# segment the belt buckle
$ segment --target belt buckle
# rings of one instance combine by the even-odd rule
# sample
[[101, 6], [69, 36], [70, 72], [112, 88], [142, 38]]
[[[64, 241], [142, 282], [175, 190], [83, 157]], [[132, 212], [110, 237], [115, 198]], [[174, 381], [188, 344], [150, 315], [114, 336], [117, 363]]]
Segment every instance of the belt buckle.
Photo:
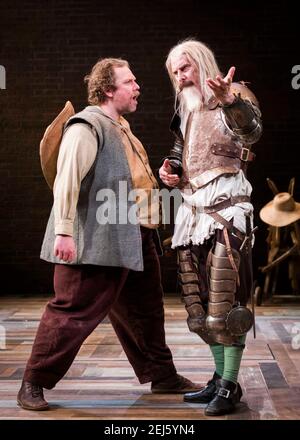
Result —
[[247, 162], [249, 158], [250, 152], [251, 151], [247, 148], [243, 147], [242, 146], [241, 157], [240, 156], [241, 160]]
[[220, 388], [218, 392], [218, 395], [225, 398], [229, 398], [230, 394], [230, 390], [224, 388]]

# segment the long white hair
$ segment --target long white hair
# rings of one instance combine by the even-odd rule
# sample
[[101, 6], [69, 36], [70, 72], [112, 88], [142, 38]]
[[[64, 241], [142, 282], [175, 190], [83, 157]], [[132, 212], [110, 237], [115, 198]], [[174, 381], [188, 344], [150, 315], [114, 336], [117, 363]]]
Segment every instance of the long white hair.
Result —
[[172, 71], [172, 58], [175, 56], [185, 55], [189, 61], [197, 70], [199, 77], [199, 81], [201, 98], [200, 109], [207, 104], [213, 93], [212, 91], [206, 83], [206, 78], [215, 78], [220, 72], [220, 70], [215, 59], [213, 52], [203, 43], [199, 41], [191, 39], [188, 39], [178, 44], [171, 49], [167, 57], [166, 66], [168, 73], [176, 94], [176, 101], [179, 106], [176, 110], [178, 110], [180, 115], [181, 115], [187, 110], [185, 100], [180, 91], [178, 82]]

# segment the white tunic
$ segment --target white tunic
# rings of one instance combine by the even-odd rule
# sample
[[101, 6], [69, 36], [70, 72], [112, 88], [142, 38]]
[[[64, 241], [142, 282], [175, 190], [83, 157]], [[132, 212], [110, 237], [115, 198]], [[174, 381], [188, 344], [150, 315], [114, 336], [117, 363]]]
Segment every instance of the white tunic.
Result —
[[[192, 208], [193, 205], [198, 206], [210, 206], [220, 202], [233, 196], [250, 196], [252, 192], [252, 187], [250, 183], [246, 178], [243, 171], [241, 169], [237, 174], [223, 175], [210, 182], [193, 193], [187, 190], [180, 192], [184, 200], [179, 207], [176, 217], [175, 224], [175, 228], [172, 243], [173, 248], [191, 243], [197, 245], [201, 244], [212, 236], [216, 229], [223, 229], [223, 225], [216, 221], [208, 214], [196, 212]], [[251, 203], [243, 202], [219, 211], [218, 212], [225, 220], [230, 221], [233, 217], [233, 224], [241, 233], [246, 233], [246, 215], [250, 215], [251, 225], [253, 229], [253, 207]], [[187, 116], [181, 120], [181, 132], [185, 135]], [[252, 246], [254, 243], [254, 236], [252, 240]]]
[[[243, 195], [250, 196], [252, 191], [252, 187], [250, 183], [246, 178], [241, 169], [236, 175], [224, 175], [217, 178], [205, 186], [200, 188], [192, 194], [187, 192], [181, 191], [184, 201], [179, 207], [175, 222], [175, 228], [172, 243], [173, 248], [191, 243], [194, 244], [201, 244], [213, 234], [217, 228], [223, 229], [223, 225], [217, 222], [209, 215], [205, 213], [197, 213], [192, 209], [192, 205], [199, 206], [209, 206], [217, 203], [232, 196]], [[251, 223], [253, 228], [253, 207], [251, 203], [243, 202], [219, 211], [218, 214], [228, 221], [233, 218], [233, 225], [243, 233], [246, 233], [246, 219], [245, 215], [250, 215]]]

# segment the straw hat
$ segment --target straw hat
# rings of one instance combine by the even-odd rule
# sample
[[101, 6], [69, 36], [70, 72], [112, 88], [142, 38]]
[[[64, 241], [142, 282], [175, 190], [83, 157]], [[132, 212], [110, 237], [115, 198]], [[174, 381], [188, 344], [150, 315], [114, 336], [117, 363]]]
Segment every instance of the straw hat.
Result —
[[72, 116], [75, 114], [74, 108], [70, 101], [67, 101], [63, 109], [59, 114], [47, 128], [44, 133], [43, 137], [40, 143], [40, 157], [42, 170], [45, 178], [49, 187], [52, 189], [53, 187], [57, 171], [57, 161], [59, 150], [60, 145], [63, 133], [64, 125], [68, 120]]
[[280, 227], [288, 225], [300, 219], [300, 203], [295, 202], [291, 194], [286, 192], [282, 192], [277, 194], [272, 201], [266, 204], [261, 210], [259, 214], [261, 219], [266, 223], [272, 226]]

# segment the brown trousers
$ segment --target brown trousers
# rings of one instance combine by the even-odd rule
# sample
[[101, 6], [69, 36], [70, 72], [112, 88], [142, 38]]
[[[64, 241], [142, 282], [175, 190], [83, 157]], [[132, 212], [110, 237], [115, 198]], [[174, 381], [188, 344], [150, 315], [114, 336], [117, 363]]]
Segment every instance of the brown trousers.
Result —
[[122, 268], [85, 265], [55, 265], [54, 280], [55, 297], [47, 305], [38, 328], [32, 351], [25, 370], [24, 379], [41, 386], [50, 389], [65, 375], [84, 341], [103, 319], [108, 315], [121, 344], [140, 382], [144, 383], [154, 380], [159, 380], [176, 373], [171, 353], [165, 341], [163, 299], [163, 293], [161, 282], [160, 266], [153, 238], [153, 230], [141, 228], [143, 244], [144, 272], [136, 272]]

